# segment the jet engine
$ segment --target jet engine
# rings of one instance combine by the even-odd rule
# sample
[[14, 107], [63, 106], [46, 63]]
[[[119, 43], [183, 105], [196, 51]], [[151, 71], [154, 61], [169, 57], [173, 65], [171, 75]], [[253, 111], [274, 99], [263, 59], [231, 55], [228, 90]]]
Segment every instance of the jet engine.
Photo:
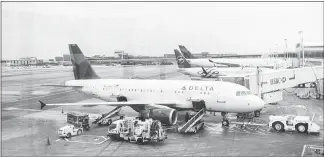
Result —
[[139, 111], [140, 117], [147, 118], [151, 118], [155, 120], [159, 120], [161, 123], [169, 125], [173, 125], [176, 124], [178, 115], [177, 116], [177, 111], [174, 109], [153, 109], [149, 110], [144, 110], [140, 112]]

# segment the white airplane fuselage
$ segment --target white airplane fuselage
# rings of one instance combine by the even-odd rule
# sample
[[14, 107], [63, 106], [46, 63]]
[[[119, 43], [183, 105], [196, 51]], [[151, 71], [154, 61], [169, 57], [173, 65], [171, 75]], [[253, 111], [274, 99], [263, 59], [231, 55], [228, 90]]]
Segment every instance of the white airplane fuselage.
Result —
[[176, 102], [175, 107], [186, 109], [193, 109], [192, 101], [197, 99], [205, 101], [207, 111], [226, 112], [231, 113], [250, 112], [264, 108], [264, 102], [262, 99], [255, 95], [250, 94], [241, 96], [237, 96], [237, 92], [244, 91], [249, 91], [246, 87], [236, 84], [227, 82], [207, 81], [167, 80], [137, 80], [133, 79], [129, 80], [125, 79], [91, 79], [89, 80], [71, 80], [66, 82], [65, 85], [82, 86], [84, 87], [80, 90], [83, 92], [89, 94], [106, 101], [111, 101], [111, 97], [121, 96], [125, 96], [128, 101], [141, 101], [152, 102], [153, 106], [157, 102]]
[[253, 67], [262, 66], [266, 67], [269, 66], [277, 66], [287, 68], [291, 62], [280, 59], [276, 59], [272, 58], [268, 59], [258, 58], [235, 58], [217, 59], [213, 58], [211, 59], [187, 59], [187, 60], [190, 64], [194, 66], [213, 67], [218, 66], [218, 64], [213, 63], [208, 60], [212, 60], [214, 62], [219, 62], [233, 64], [237, 64], [237, 65]]
[[[233, 76], [237, 75], [239, 76], [246, 75], [252, 73], [256, 73], [257, 71], [257, 69], [256, 68], [244, 67], [234, 67], [218, 68], [220, 67], [205, 68], [206, 74], [203, 72], [202, 68], [195, 67], [193, 68], [179, 68], [178, 71], [186, 75], [188, 75], [194, 77], [200, 77], [215, 78], [221, 76], [226, 76], [228, 75]], [[267, 68], [260, 68], [261, 71], [274, 71], [273, 69]]]

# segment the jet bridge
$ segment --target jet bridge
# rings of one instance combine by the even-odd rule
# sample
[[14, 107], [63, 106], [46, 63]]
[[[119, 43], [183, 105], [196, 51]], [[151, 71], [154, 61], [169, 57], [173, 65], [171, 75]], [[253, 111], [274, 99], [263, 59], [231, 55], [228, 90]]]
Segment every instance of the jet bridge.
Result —
[[290, 69], [280, 69], [275, 71], [267, 72], [258, 71], [257, 73], [246, 76], [244, 81], [244, 85], [248, 88], [255, 94], [259, 95], [266, 103], [272, 103], [277, 102], [282, 100], [282, 90], [284, 89], [298, 86], [299, 84], [310, 83], [315, 82], [317, 86], [323, 83], [323, 70], [323, 66], [315, 66], [311, 67], [307, 67]]

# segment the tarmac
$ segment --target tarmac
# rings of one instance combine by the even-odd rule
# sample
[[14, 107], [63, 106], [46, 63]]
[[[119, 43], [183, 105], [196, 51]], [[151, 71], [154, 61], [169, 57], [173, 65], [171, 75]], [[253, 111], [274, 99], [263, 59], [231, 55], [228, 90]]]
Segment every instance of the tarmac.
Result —
[[[311, 116], [315, 113], [314, 121], [321, 126], [321, 134], [302, 134], [294, 132], [286, 132], [280, 133], [270, 130], [267, 125], [258, 127], [250, 126], [243, 128], [234, 124], [227, 128], [222, 127], [220, 113], [215, 114], [207, 112], [204, 118], [205, 124], [204, 129], [195, 134], [181, 134], [176, 132], [174, 128], [167, 128], [168, 139], [162, 143], [143, 145], [121, 141], [111, 141], [107, 136], [107, 127], [91, 124], [91, 131], [85, 131], [83, 135], [66, 139], [57, 138], [57, 130], [66, 124], [66, 113], [70, 111], [98, 114], [109, 112], [114, 107], [104, 106], [80, 106], [52, 107], [48, 106], [41, 110], [38, 100], [48, 103], [78, 102], [97, 101], [97, 100], [70, 89], [40, 86], [46, 84], [58, 84], [73, 78], [72, 67], [53, 67], [49, 68], [12, 69], [2, 68], [2, 99], [1, 106], [2, 156], [9, 156], [301, 156], [305, 145], [310, 145], [323, 147], [323, 100], [312, 99], [304, 100], [298, 98], [293, 94], [299, 90], [287, 89], [284, 93], [284, 100], [277, 105], [269, 106], [262, 110], [261, 117], [257, 120], [268, 125], [268, 115], [294, 114]], [[95, 71], [103, 78], [119, 78], [140, 77], [146, 79], [165, 79], [182, 80], [190, 78], [177, 72], [175, 66], [167, 66], [145, 66], [123, 67], [93, 66]], [[123, 107], [122, 112], [128, 116], [137, 116], [137, 113], [128, 107]], [[185, 112], [179, 112], [179, 124], [183, 123]], [[235, 120], [235, 115], [230, 115], [230, 119]]]

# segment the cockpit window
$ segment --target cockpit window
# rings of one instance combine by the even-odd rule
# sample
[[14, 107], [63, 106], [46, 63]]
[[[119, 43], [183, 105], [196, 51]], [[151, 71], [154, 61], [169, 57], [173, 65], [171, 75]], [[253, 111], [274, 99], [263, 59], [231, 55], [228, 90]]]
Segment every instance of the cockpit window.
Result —
[[251, 91], [246, 91], [246, 94], [249, 95], [253, 95]]
[[237, 91], [236, 94], [236, 96], [240, 96], [240, 91]]
[[241, 92], [241, 96], [245, 96], [246, 95], [245, 91], [241, 91], [240, 94]]

